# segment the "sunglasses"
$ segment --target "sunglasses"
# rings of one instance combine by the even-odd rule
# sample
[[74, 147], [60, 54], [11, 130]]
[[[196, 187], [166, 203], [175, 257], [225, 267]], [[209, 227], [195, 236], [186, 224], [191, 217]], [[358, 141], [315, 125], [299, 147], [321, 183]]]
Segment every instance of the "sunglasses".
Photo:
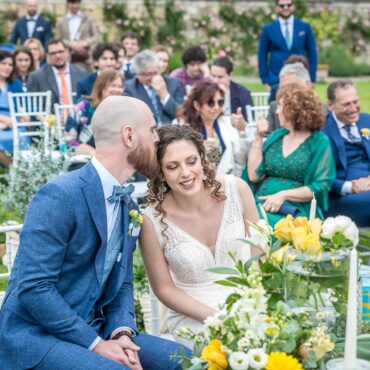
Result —
[[278, 6], [282, 9], [286, 8], [290, 8], [295, 4], [291, 3], [287, 3], [289, 4], [278, 4]]
[[207, 102], [208, 107], [213, 108], [217, 103], [218, 107], [223, 107], [224, 105], [225, 100], [224, 99], [220, 99], [216, 101], [217, 100], [212, 99]]

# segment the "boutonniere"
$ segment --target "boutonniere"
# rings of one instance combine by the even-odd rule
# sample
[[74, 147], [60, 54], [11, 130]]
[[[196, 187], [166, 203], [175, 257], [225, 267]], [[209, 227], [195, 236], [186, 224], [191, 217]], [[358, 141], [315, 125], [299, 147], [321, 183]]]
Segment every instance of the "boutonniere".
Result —
[[137, 237], [139, 234], [141, 225], [143, 222], [143, 217], [138, 210], [137, 210], [134, 209], [129, 211], [130, 222], [128, 231], [128, 235], [130, 236]]
[[363, 137], [368, 140], [370, 139], [370, 129], [368, 128], [362, 128], [360, 131]]

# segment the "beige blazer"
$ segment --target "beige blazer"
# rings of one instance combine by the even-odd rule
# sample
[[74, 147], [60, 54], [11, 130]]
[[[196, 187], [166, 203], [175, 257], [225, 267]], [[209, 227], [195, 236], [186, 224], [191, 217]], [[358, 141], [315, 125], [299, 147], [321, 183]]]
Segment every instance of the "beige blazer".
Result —
[[[83, 40], [87, 42], [89, 47], [92, 48], [100, 41], [100, 35], [98, 30], [96, 26], [92, 20], [86, 15], [82, 14], [82, 17], [80, 29], [80, 40]], [[71, 41], [68, 24], [68, 20], [67, 15], [58, 21], [57, 30], [57, 37], [63, 39], [69, 47], [69, 41]]]

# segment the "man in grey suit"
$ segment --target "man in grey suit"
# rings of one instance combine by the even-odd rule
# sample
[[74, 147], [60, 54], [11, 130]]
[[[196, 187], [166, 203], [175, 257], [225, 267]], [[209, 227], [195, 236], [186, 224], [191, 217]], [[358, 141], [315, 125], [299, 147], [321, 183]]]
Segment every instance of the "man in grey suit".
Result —
[[125, 83], [125, 95], [137, 98], [145, 102], [151, 109], [155, 118], [158, 127], [164, 124], [171, 123], [175, 117], [177, 108], [184, 102], [184, 94], [180, 82], [170, 77], [164, 75], [160, 75], [160, 62], [158, 57], [154, 51], [150, 50], [145, 50], [136, 54], [132, 61], [132, 71], [137, 75], [133, 78]]
[[62, 39], [53, 39], [48, 42], [48, 53], [47, 51], [48, 64], [38, 71], [34, 72], [30, 75], [28, 89], [29, 92], [45, 92], [50, 90], [52, 93], [52, 111], [55, 102], [65, 105], [73, 104], [73, 93], [76, 93], [77, 82], [86, 76], [86, 71], [79, 67], [73, 65], [69, 63], [70, 54], [67, 47]]

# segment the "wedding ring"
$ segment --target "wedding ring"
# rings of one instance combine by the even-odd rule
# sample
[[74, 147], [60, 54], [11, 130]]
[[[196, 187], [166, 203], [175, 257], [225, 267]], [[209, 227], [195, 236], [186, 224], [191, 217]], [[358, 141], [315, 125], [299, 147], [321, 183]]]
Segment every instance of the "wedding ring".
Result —
[[273, 206], [271, 209], [271, 212], [275, 212], [275, 208]]

